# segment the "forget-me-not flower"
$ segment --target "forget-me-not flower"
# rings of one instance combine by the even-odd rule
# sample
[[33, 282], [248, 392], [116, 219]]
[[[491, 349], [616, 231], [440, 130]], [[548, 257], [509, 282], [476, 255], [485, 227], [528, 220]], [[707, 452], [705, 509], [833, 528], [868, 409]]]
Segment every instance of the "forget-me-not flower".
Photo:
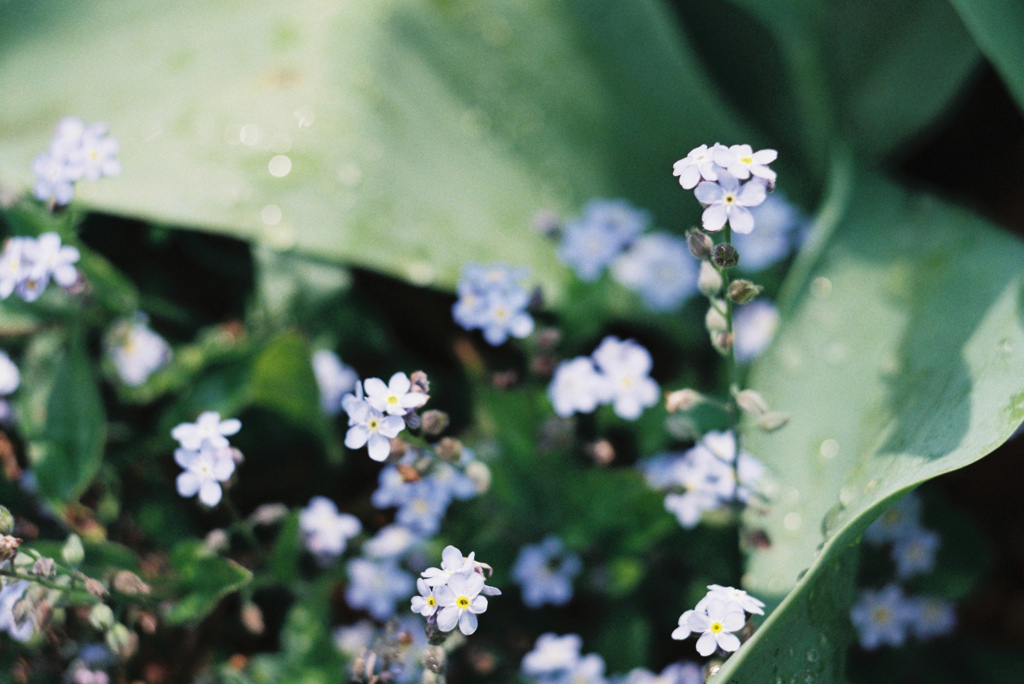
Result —
[[450, 500], [448, 493], [436, 483], [429, 478], [425, 478], [418, 481], [405, 483], [406, 493], [395, 517], [396, 522], [423, 536], [430, 536], [438, 532], [441, 521], [447, 511]]
[[412, 597], [411, 602], [411, 610], [425, 617], [429, 617], [435, 613], [438, 609], [437, 601], [435, 597], [433, 588], [428, 585], [425, 580], [421, 578], [417, 578], [416, 585], [419, 596]]
[[31, 615], [27, 615], [20, 621], [16, 621], [13, 610], [15, 605], [24, 595], [30, 584], [27, 580], [10, 581], [0, 589], [0, 631], [6, 631], [12, 639], [21, 642], [27, 642], [35, 632], [35, 625]]
[[380, 529], [372, 538], [365, 542], [362, 548], [364, 554], [372, 558], [381, 559], [388, 559], [399, 558], [414, 547], [421, 541], [421, 537], [408, 528], [400, 524], [390, 524]]
[[617, 415], [628, 420], [636, 420], [642, 414], [643, 410], [657, 404], [660, 394], [660, 387], [649, 375], [652, 365], [651, 355], [645, 348], [632, 340], [621, 340], [613, 335], [605, 338], [593, 353], [592, 357], [597, 368], [606, 380], [610, 400]]
[[900, 588], [893, 583], [878, 591], [863, 590], [851, 610], [850, 618], [857, 631], [861, 646], [868, 650], [874, 650], [883, 645], [899, 647], [905, 642], [914, 607], [908, 602]]
[[511, 267], [499, 264], [488, 266], [469, 264], [464, 267], [457, 288], [459, 299], [453, 306], [453, 319], [466, 330], [482, 329], [485, 340], [494, 347], [503, 344], [509, 337], [524, 338], [533, 331], [534, 321], [526, 311], [531, 295], [519, 285], [529, 272], [525, 269]]
[[718, 152], [728, 149], [716, 142], [713, 146], [702, 145], [690, 151], [686, 157], [675, 162], [673, 166], [673, 175], [679, 177], [679, 184], [685, 189], [693, 189], [701, 180], [712, 181], [718, 180], [717, 168], [714, 159]]
[[385, 415], [372, 407], [364, 399], [345, 406], [349, 416], [349, 425], [344, 444], [350, 449], [357, 449], [367, 445], [369, 457], [378, 462], [383, 461], [390, 455], [390, 439], [396, 437], [405, 427], [404, 418], [393, 415]]
[[522, 658], [521, 669], [524, 674], [533, 677], [547, 677], [564, 673], [572, 669], [581, 658], [582, 638], [576, 634], [570, 634], [559, 636], [553, 633], [543, 633], [536, 641], [533, 648]]
[[617, 282], [638, 293], [649, 308], [656, 311], [670, 311], [678, 308], [684, 301], [697, 292], [698, 263], [693, 259], [685, 240], [678, 237], [662, 233], [650, 233], [637, 239], [629, 249], [618, 257], [612, 266], [612, 273]]
[[440, 568], [432, 567], [422, 572], [421, 575], [430, 587], [438, 587], [448, 582], [453, 575], [474, 573], [475, 569], [474, 559], [475, 553], [471, 552], [468, 557], [464, 557], [459, 549], [449, 544], [442, 552], [442, 562]]
[[222, 421], [219, 412], [207, 411], [201, 413], [195, 423], [181, 423], [171, 430], [171, 436], [181, 444], [182, 448], [189, 450], [198, 450], [206, 444], [216, 450], [224, 449], [230, 446], [227, 437], [236, 434], [241, 428], [241, 422], [237, 419], [226, 419]]
[[777, 174], [767, 166], [776, 160], [778, 155], [777, 151], [773, 149], [765, 149], [754, 152], [752, 147], [746, 143], [739, 145], [733, 145], [727, 148], [721, 147], [714, 152], [714, 162], [728, 173], [738, 179], [744, 180], [754, 176], [774, 184]]
[[322, 562], [340, 556], [345, 550], [348, 540], [360, 533], [362, 529], [360, 521], [353, 515], [339, 512], [336, 504], [331, 500], [320, 495], [312, 498], [307, 506], [300, 512], [299, 525], [306, 548]]
[[650, 221], [649, 213], [632, 207], [625, 200], [592, 200], [587, 206], [582, 217], [565, 225], [558, 253], [560, 260], [573, 268], [582, 281], [595, 281], [616, 256], [645, 230]]
[[766, 351], [774, 337], [779, 325], [780, 319], [777, 308], [770, 302], [766, 300], [756, 300], [738, 308], [734, 314], [733, 325], [734, 338], [733, 345], [735, 358], [738, 363], [748, 363]]
[[569, 602], [573, 594], [572, 581], [581, 571], [581, 561], [577, 555], [566, 551], [562, 542], [558, 537], [551, 535], [538, 544], [523, 546], [512, 569], [513, 579], [521, 586], [524, 604], [528, 607], [537, 608], [546, 604], [561, 606]]
[[370, 378], [364, 381], [365, 401], [377, 411], [393, 416], [403, 416], [411, 410], [423, 406], [428, 400], [427, 395], [417, 391], [411, 391], [412, 384], [408, 376], [403, 372], [397, 372], [391, 376], [387, 385], [380, 378]]
[[198, 494], [201, 502], [210, 507], [216, 506], [222, 498], [222, 483], [227, 481], [235, 471], [235, 461], [228, 455], [224, 455], [209, 444], [204, 444], [197, 450], [182, 448], [176, 450], [174, 454], [175, 462], [185, 470], [177, 476], [176, 485], [179, 495], [185, 498], [189, 498]]
[[706, 207], [702, 216], [703, 228], [708, 231], [720, 231], [728, 222], [733, 231], [739, 233], [749, 233], [754, 227], [754, 219], [749, 209], [760, 204], [767, 198], [767, 189], [765, 183], [759, 179], [752, 179], [742, 184], [732, 175], [726, 172], [719, 172], [717, 182], [705, 181], [699, 184], [695, 191], [695, 197]]
[[913, 597], [906, 600], [909, 607], [908, 614], [908, 626], [911, 633], [918, 639], [924, 641], [937, 637], [948, 635], [955, 629], [957, 621], [954, 606], [948, 601], [931, 597]]
[[354, 390], [359, 381], [358, 376], [353, 368], [343, 363], [337, 354], [329, 350], [319, 349], [313, 353], [311, 363], [318, 386], [322, 407], [325, 413], [332, 416], [337, 415], [342, 408], [342, 398]]
[[78, 146], [69, 151], [67, 160], [75, 175], [84, 180], [95, 181], [105, 176], [110, 177], [121, 175], [121, 165], [117, 158], [119, 150], [119, 144], [117, 140], [107, 135], [109, 129], [105, 123], [96, 123], [86, 127], [81, 136]]
[[607, 684], [608, 681], [604, 675], [606, 665], [603, 659], [599, 654], [592, 653], [584, 656], [577, 660], [569, 670], [562, 675], [551, 678], [551, 684]]
[[869, 526], [864, 535], [864, 540], [876, 545], [894, 542], [902, 538], [916, 534], [921, 528], [921, 500], [916, 493], [910, 493], [891, 507]]
[[170, 346], [163, 338], [148, 327], [143, 317], [130, 321], [122, 321], [115, 325], [107, 336], [108, 355], [121, 380], [128, 386], [136, 387], [145, 383], [151, 374], [168, 363], [172, 354]]
[[732, 243], [740, 255], [739, 268], [744, 271], [755, 272], [770, 267], [788, 256], [799, 243], [806, 220], [798, 208], [784, 198], [780, 192], [776, 191], [769, 195], [763, 203], [750, 209], [757, 229], [748, 234], [736, 233], [732, 238]]
[[375, 561], [358, 558], [352, 560], [347, 564], [348, 582], [345, 593], [346, 601], [351, 608], [365, 610], [374, 618], [381, 621], [388, 620], [395, 614], [395, 603], [406, 598], [414, 589], [414, 577], [389, 561]]
[[610, 394], [608, 380], [595, 367], [592, 359], [585, 357], [578, 358], [562, 362], [556, 367], [552, 380], [548, 388], [548, 395], [556, 414], [565, 418], [577, 413], [591, 413], [600, 405], [608, 401]]
[[897, 577], [904, 578], [931, 571], [935, 566], [937, 552], [941, 542], [940, 536], [935, 531], [919, 529], [912, 533], [904, 535], [897, 539], [893, 543], [891, 554], [896, 566]]
[[453, 574], [446, 583], [437, 587], [433, 592], [440, 609], [437, 614], [437, 626], [442, 632], [452, 631], [457, 625], [462, 633], [467, 636], [473, 634], [478, 626], [477, 615], [486, 611], [488, 606], [487, 597], [480, 595], [484, 585], [484, 577], [478, 573], [474, 572], [467, 575], [459, 573]]

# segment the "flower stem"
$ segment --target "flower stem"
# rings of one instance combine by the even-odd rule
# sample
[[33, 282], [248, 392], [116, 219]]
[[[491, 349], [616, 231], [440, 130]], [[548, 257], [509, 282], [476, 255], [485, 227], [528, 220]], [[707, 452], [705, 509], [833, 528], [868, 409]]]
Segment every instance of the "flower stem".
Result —
[[76, 589], [81, 589], [80, 585], [76, 588], [74, 578], [69, 585], [62, 585], [57, 583], [40, 577], [33, 574], [23, 573], [16, 570], [6, 569], [0, 569], [0, 576], [8, 577], [19, 580], [26, 580], [40, 585], [47, 588], [64, 592]]
[[228, 511], [233, 519], [233, 523], [231, 529], [241, 531], [243, 535], [250, 544], [254, 550], [262, 554], [262, 546], [251, 525], [247, 520], [243, 518], [239, 511], [229, 497], [224, 496], [223, 500]]
[[[738, 467], [741, 444], [740, 422], [742, 415], [736, 397], [740, 390], [738, 369], [735, 354], [734, 311], [734, 303], [729, 296], [729, 288], [731, 280], [730, 268], [722, 269], [726, 308], [726, 331], [730, 339], [729, 347], [725, 355], [727, 368], [728, 388], [728, 404], [733, 420], [733, 430], [735, 441], [735, 454], [732, 464], [735, 479], [734, 504], [739, 487], [739, 478]], [[731, 245], [731, 226], [724, 226], [724, 243]]]

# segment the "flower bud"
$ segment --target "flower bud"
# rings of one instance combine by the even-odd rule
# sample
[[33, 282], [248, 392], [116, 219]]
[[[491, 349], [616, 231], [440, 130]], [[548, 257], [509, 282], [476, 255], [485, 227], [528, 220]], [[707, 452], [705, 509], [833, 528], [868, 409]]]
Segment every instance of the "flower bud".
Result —
[[698, 288], [706, 297], [713, 297], [718, 295], [722, 288], [723, 284], [723, 278], [717, 269], [709, 261], [702, 261], [700, 267], [698, 282]]
[[84, 560], [85, 551], [80, 538], [72, 532], [67, 539], [62, 549], [62, 558], [68, 565], [76, 566]]
[[436, 673], [441, 673], [445, 672], [446, 664], [446, 654], [444, 648], [437, 645], [433, 645], [426, 648], [423, 654], [423, 663], [425, 668], [430, 671]]
[[440, 440], [435, 447], [435, 454], [442, 460], [449, 462], [457, 462], [460, 458], [462, 454], [463, 446], [459, 440], [451, 437], [445, 437]]
[[138, 645], [138, 635], [130, 631], [124, 624], [117, 623], [106, 632], [105, 639], [107, 645], [110, 650], [122, 660], [128, 660], [136, 652]]
[[32, 567], [31, 573], [44, 578], [53, 577], [55, 570], [55, 561], [51, 558], [44, 557], [36, 560]]
[[557, 327], [548, 327], [538, 330], [536, 336], [536, 343], [538, 348], [546, 351], [550, 351], [557, 347], [562, 338], [562, 333]]
[[714, 264], [720, 268], [727, 269], [733, 268], [738, 264], [739, 258], [738, 252], [732, 245], [724, 243], [720, 243], [714, 246], [711, 259]]
[[686, 388], [684, 389], [671, 392], [666, 395], [665, 400], [666, 410], [671, 413], [679, 411], [689, 411], [703, 401], [703, 396], [694, 390]]
[[140, 595], [148, 595], [151, 590], [148, 584], [144, 582], [136, 575], [129, 571], [120, 571], [114, 574], [112, 581], [112, 585], [115, 590], [122, 594], [131, 596]]
[[762, 416], [759, 422], [759, 427], [766, 432], [773, 432], [783, 427], [789, 422], [790, 418], [788, 414], [780, 412], [769, 411]]
[[761, 416], [769, 411], [769, 407], [761, 395], [753, 390], [747, 389], [736, 394], [736, 402], [740, 409], [746, 413], [757, 416]]
[[22, 541], [21, 539], [9, 535], [0, 536], [0, 563], [13, 559], [18, 554], [18, 549]]
[[88, 619], [90, 624], [96, 629], [100, 631], [105, 631], [110, 628], [115, 624], [115, 617], [111, 608], [107, 604], [100, 603], [93, 606], [90, 611]]
[[615, 458], [615, 450], [612, 444], [607, 440], [601, 440], [587, 446], [587, 453], [595, 463], [602, 466], [606, 466], [612, 463]]
[[422, 427], [423, 433], [429, 436], [438, 436], [448, 427], [450, 420], [448, 414], [442, 411], [436, 410], [428, 410], [422, 416]]
[[412, 373], [410, 377], [411, 387], [409, 392], [419, 392], [428, 396], [430, 386], [427, 374], [423, 370], [419, 370]]
[[719, 351], [723, 353], [729, 352], [733, 344], [733, 334], [728, 332], [712, 332], [712, 345]]
[[209, 532], [204, 539], [203, 544], [209, 550], [214, 553], [218, 553], [227, 550], [229, 543], [229, 538], [225, 530], [217, 528]]
[[705, 323], [708, 330], [713, 333], [722, 332], [727, 330], [728, 324], [726, 319], [719, 309], [724, 307], [724, 303], [719, 300], [715, 300], [709, 308], [705, 319]]
[[478, 461], [473, 461], [465, 468], [465, 473], [476, 486], [478, 494], [482, 494], [487, 492], [491, 485], [492, 477], [490, 469], [485, 463]]
[[686, 234], [687, 242], [692, 255], [696, 258], [703, 260], [711, 257], [714, 244], [711, 238], [701, 230], [696, 228], [691, 228]]
[[753, 300], [763, 289], [761, 286], [755, 284], [750, 281], [740, 279], [730, 283], [728, 290], [728, 295], [731, 300], [738, 304], [745, 304]]
[[14, 525], [14, 519], [12, 513], [5, 507], [0, 504], [0, 535], [9, 535], [13, 533]]
[[289, 514], [289, 508], [281, 503], [270, 503], [261, 505], [249, 516], [249, 520], [255, 525], [272, 525], [277, 523], [284, 519]]
[[243, 605], [240, 615], [241, 624], [252, 634], [257, 635], [263, 634], [265, 627], [262, 611], [254, 602], [248, 602]]

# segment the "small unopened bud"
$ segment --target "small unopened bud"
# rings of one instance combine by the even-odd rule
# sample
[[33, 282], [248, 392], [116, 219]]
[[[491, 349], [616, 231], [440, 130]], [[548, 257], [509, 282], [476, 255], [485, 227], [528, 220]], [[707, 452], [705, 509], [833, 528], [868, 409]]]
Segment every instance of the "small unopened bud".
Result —
[[98, 580], [87, 576], [80, 572], [79, 572], [74, 576], [84, 583], [86, 590], [91, 594], [99, 598], [103, 597], [109, 593], [106, 587]]
[[731, 300], [738, 304], [745, 304], [753, 300], [764, 288], [747, 280], [740, 279], [730, 283], [728, 290], [728, 295]]
[[245, 459], [243, 453], [238, 449], [234, 447], [228, 447], [218, 453], [218, 457], [230, 457], [233, 462], [237, 465], [242, 465]]
[[405, 463], [400, 463], [395, 466], [397, 471], [401, 476], [404, 483], [408, 483], [417, 482], [421, 480], [420, 472], [413, 466]]
[[410, 409], [403, 417], [407, 428], [411, 430], [418, 430], [422, 424], [422, 417], [414, 410]]
[[241, 608], [240, 619], [242, 624], [246, 630], [255, 635], [259, 635], [263, 633], [265, 629], [263, 614], [260, 608], [255, 603], [249, 602]]
[[760, 394], [753, 390], [747, 389], [736, 394], [736, 401], [739, 408], [746, 413], [757, 416], [761, 416], [769, 411], [769, 407], [767, 403]]
[[615, 458], [615, 450], [612, 444], [607, 440], [601, 440], [592, 444], [587, 447], [587, 452], [591, 459], [599, 465], [605, 466], [611, 464]]
[[698, 228], [693, 228], [687, 231], [686, 237], [688, 245], [692, 255], [696, 258], [703, 260], [707, 259], [711, 257], [714, 244], [711, 238]]
[[229, 537], [225, 530], [217, 528], [207, 533], [203, 543], [206, 548], [215, 553], [227, 550], [229, 543]]
[[535, 214], [533, 221], [533, 226], [536, 231], [543, 236], [553, 238], [557, 237], [561, 227], [561, 222], [558, 213], [550, 209], [542, 209]]
[[124, 624], [116, 624], [107, 631], [105, 637], [106, 644], [111, 651], [122, 660], [128, 660], [136, 652], [138, 644], [138, 635], [128, 629]]
[[270, 503], [261, 505], [249, 516], [249, 520], [255, 525], [273, 525], [283, 520], [289, 514], [289, 508], [285, 505], [281, 503]]
[[490, 469], [485, 463], [478, 461], [472, 461], [466, 468], [465, 473], [476, 486], [477, 492], [480, 494], [486, 493], [490, 488], [492, 477]]
[[546, 351], [550, 351], [557, 347], [562, 338], [562, 333], [558, 328], [552, 327], [547, 327], [539, 330], [536, 335], [536, 344], [538, 348]]
[[14, 529], [14, 518], [10, 511], [4, 506], [0, 505], [0, 535], [11, 535]]
[[451, 437], [445, 437], [438, 442], [435, 448], [435, 453], [440, 459], [450, 462], [457, 462], [460, 458], [462, 454], [463, 446], [459, 440]]
[[430, 383], [427, 375], [423, 370], [419, 370], [412, 373], [410, 377], [411, 387], [409, 392], [418, 392], [429, 396]]
[[720, 243], [714, 246], [711, 259], [714, 264], [723, 269], [729, 269], [733, 268], [738, 264], [739, 258], [738, 251], [730, 244]]
[[80, 538], [76, 534], [72, 533], [67, 539], [62, 549], [62, 558], [68, 565], [76, 566], [84, 560], [85, 551]]
[[494, 387], [503, 390], [507, 390], [516, 386], [520, 381], [519, 375], [514, 369], [494, 372], [491, 377], [491, 382]]
[[428, 410], [422, 416], [422, 429], [424, 433], [429, 436], [438, 436], [447, 428], [450, 422], [448, 414], [439, 410]]
[[115, 624], [115, 617], [112, 609], [106, 604], [100, 603], [93, 606], [90, 611], [88, 619], [90, 624], [96, 629], [100, 631], [105, 631], [110, 628]]
[[759, 427], [766, 432], [773, 432], [782, 428], [789, 422], [790, 418], [788, 414], [780, 412], [769, 411], [762, 416], [759, 422]]
[[17, 555], [22, 539], [14, 537], [10, 535], [5, 535], [0, 538], [0, 562], [4, 562], [12, 559]]
[[698, 279], [698, 288], [706, 297], [713, 297], [719, 294], [723, 285], [723, 279], [719, 271], [709, 261], [702, 261], [700, 267]]
[[723, 353], [729, 352], [733, 344], [733, 334], [728, 332], [720, 332], [718, 333], [712, 333], [712, 345], [718, 350]]
[[439, 646], [428, 646], [423, 653], [423, 663], [425, 668], [430, 671], [436, 673], [444, 673], [446, 665], [446, 654], [443, 647]]
[[145, 634], [153, 634], [156, 632], [158, 625], [158, 621], [156, 615], [151, 612], [144, 611], [139, 613], [136, 624]]
[[685, 387], [685, 389], [674, 391], [667, 394], [665, 398], [665, 404], [668, 412], [686, 411], [690, 410], [703, 401], [703, 396], [694, 390]]
[[715, 300], [709, 308], [705, 318], [705, 323], [708, 330], [713, 333], [727, 331], [728, 325], [725, 316], [721, 313], [720, 308], [724, 308], [724, 303], [719, 300]]
[[148, 595], [151, 591], [149, 585], [144, 582], [136, 575], [129, 571], [119, 571], [113, 576], [112, 585], [115, 591], [128, 596], [143, 595]]
[[52, 577], [55, 572], [55, 562], [52, 558], [44, 557], [36, 560], [32, 568], [31, 572], [36, 575], [45, 578]]

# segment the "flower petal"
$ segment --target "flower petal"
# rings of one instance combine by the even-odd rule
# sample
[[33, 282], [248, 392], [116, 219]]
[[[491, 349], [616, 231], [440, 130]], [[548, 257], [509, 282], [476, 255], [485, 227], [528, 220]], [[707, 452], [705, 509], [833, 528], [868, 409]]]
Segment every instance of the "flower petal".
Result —
[[703, 204], [712, 204], [722, 199], [724, 193], [721, 186], [713, 182], [705, 181], [696, 186], [694, 193], [696, 199]]
[[721, 230], [724, 226], [728, 218], [728, 214], [723, 204], [715, 204], [705, 209], [702, 216], [703, 228], [708, 231], [712, 232]]
[[740, 641], [734, 634], [726, 632], [720, 632], [717, 636], [717, 645], [727, 652], [733, 652], [739, 649], [740, 645]]
[[238, 433], [242, 426], [241, 421], [237, 419], [228, 419], [223, 421], [219, 425], [218, 430], [221, 435], [230, 436]]
[[754, 229], [754, 220], [753, 216], [749, 210], [742, 206], [733, 206], [729, 214], [729, 222], [733, 231], [743, 234], [748, 234]]
[[359, 449], [367, 443], [370, 433], [367, 427], [363, 425], [353, 425], [347, 432], [344, 445], [350, 449]]
[[187, 498], [194, 496], [199, 490], [201, 482], [197, 476], [191, 472], [184, 472], [179, 474], [176, 480], [176, 487], [180, 496]]
[[369, 436], [368, 443], [368, 454], [372, 460], [380, 462], [384, 461], [390, 453], [390, 442], [388, 438], [378, 433], [374, 433]]
[[411, 382], [408, 376], [403, 372], [397, 372], [390, 377], [388, 384], [388, 389], [390, 393], [399, 396], [406, 394], [411, 389]]
[[461, 632], [465, 635], [471, 635], [477, 630], [478, 624], [478, 620], [475, 614], [467, 610], [463, 612], [459, 619], [459, 627]]
[[717, 649], [717, 643], [714, 635], [710, 632], [705, 632], [698, 640], [696, 643], [696, 649], [701, 656], [710, 656]]
[[369, 378], [364, 381], [365, 392], [367, 397], [386, 397], [389, 393], [387, 385], [379, 378]]
[[437, 613], [437, 624], [439, 629], [444, 632], [452, 631], [459, 622], [460, 614], [462, 611], [453, 605], [447, 605]]
[[222, 497], [222, 489], [219, 483], [214, 480], [208, 480], [203, 482], [199, 492], [199, 498], [201, 502], [208, 506], [213, 507], [219, 503]]

